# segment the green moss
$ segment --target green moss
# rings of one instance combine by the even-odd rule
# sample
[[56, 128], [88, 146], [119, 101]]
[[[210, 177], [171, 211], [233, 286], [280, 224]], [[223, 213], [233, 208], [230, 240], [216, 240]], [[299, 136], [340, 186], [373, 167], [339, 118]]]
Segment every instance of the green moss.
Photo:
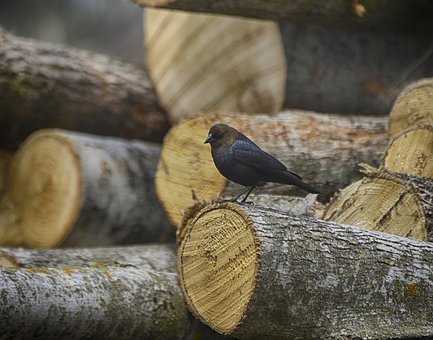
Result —
[[30, 92], [26, 84], [31, 83], [31, 80], [29, 76], [24, 74], [20, 73], [9, 82], [9, 87], [18, 97], [22, 97], [25, 98], [29, 96]]

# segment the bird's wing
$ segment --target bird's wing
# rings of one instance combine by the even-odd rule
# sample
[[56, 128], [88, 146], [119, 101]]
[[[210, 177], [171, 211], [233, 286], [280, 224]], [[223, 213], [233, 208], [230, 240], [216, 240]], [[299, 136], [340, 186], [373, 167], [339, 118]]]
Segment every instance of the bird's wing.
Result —
[[263, 173], [271, 173], [277, 171], [281, 171], [288, 172], [292, 174], [297, 178], [302, 179], [300, 176], [288, 170], [285, 165], [275, 158], [261, 149], [254, 143], [250, 140], [245, 138], [246, 139], [238, 139], [232, 144], [231, 149], [232, 154], [235, 160], [243, 164], [254, 168]]

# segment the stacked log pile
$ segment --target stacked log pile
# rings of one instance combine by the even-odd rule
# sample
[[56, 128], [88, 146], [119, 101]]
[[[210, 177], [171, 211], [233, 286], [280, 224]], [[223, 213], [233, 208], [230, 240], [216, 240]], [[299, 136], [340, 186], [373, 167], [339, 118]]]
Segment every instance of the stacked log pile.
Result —
[[[326, 5], [295, 1], [286, 3], [275, 1], [133, 0], [141, 6], [158, 7], [145, 10], [146, 70], [91, 52], [80, 51], [18, 37], [0, 30], [0, 320], [1, 338], [16, 339], [246, 339], [417, 339], [433, 337], [433, 228], [433, 141], [432, 112], [433, 79], [423, 79], [403, 89], [408, 82], [432, 74], [431, 19], [432, 2], [332, 1]], [[241, 188], [220, 175], [213, 163], [208, 145], [203, 144], [211, 125], [225, 122], [241, 131], [322, 192], [318, 195], [306, 195], [290, 186], [269, 184], [257, 190], [246, 204], [229, 201]]]

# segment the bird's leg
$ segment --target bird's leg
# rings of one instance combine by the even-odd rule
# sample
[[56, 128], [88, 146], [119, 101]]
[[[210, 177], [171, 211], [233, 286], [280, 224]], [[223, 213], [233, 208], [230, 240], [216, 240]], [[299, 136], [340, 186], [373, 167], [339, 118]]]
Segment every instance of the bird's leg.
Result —
[[245, 202], [247, 198], [250, 194], [255, 188], [255, 186], [251, 186], [248, 191], [247, 193], [241, 202], [242, 203], [244, 203]]
[[234, 198], [230, 200], [233, 202], [237, 202], [239, 198], [243, 195], [252, 188], [247, 188], [247, 189], [243, 191]]

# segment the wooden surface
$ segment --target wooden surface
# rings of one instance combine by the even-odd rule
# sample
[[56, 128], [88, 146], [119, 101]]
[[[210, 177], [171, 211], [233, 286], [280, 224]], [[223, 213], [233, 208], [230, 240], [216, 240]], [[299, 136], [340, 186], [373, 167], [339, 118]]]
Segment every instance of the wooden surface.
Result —
[[387, 234], [362, 230], [352, 226], [334, 223], [257, 206], [228, 203], [217, 203], [194, 210], [185, 220], [186, 235], [178, 251], [178, 268], [182, 290], [191, 311], [216, 330], [243, 339], [257, 338], [276, 339], [344, 339], [348, 338], [373, 339], [400, 339], [428, 337], [433, 335], [433, 315], [430, 307], [433, 302], [433, 248], [431, 244]]
[[145, 13], [145, 53], [150, 76], [157, 91], [162, 104], [167, 109], [171, 122], [178, 122], [187, 116], [198, 112], [202, 113], [228, 111], [228, 112], [273, 113], [280, 111], [284, 101], [286, 77], [286, 63], [279, 29], [277, 23], [257, 20], [155, 9], [147, 9]]

